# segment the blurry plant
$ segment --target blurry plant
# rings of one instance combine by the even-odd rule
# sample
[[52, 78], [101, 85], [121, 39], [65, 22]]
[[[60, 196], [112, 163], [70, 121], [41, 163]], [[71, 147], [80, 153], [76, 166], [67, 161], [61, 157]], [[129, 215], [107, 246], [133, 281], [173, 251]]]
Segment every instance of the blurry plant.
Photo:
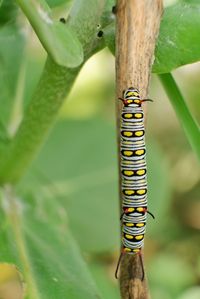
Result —
[[[94, 208], [92, 215], [85, 223], [79, 223], [79, 227], [85, 226], [86, 231], [96, 225], [95, 216], [96, 207], [90, 201], [96, 189], [89, 192], [91, 186], [85, 185], [87, 197], [83, 203], [77, 201], [81, 192], [81, 184], [70, 180], [74, 174], [61, 167], [65, 154], [71, 144], [71, 156], [67, 157], [67, 167], [75, 172], [75, 161], [85, 172], [93, 174], [87, 178], [89, 182], [94, 179], [96, 167], [102, 168], [102, 177], [97, 176], [96, 181], [101, 185], [102, 199], [109, 190], [104, 173], [105, 168], [109, 165], [111, 170], [116, 169], [116, 161], [106, 161], [106, 153], [113, 150], [114, 137], [110, 132], [108, 140], [101, 142], [106, 144], [106, 148], [101, 149], [104, 163], [93, 158], [93, 146], [90, 140], [79, 134], [79, 129], [83, 124], [69, 126], [70, 130], [64, 126], [56, 131], [63, 142], [45, 147], [43, 157], [35, 165], [36, 169], [46, 169], [45, 173], [36, 173], [31, 169], [28, 176], [24, 176], [39, 151], [55, 121], [60, 108], [85, 62], [93, 55], [107, 46], [114, 54], [114, 16], [112, 12], [113, 0], [77, 0], [71, 1], [17, 0], [16, 2], [22, 9], [48, 55], [40, 80], [26, 108], [21, 105], [22, 120], [19, 126], [12, 118], [14, 109], [21, 98], [25, 101], [26, 83], [23, 66], [26, 50], [26, 38], [22, 32], [23, 26], [20, 21], [17, 6], [12, 0], [3, 1], [0, 11], [1, 20], [0, 41], [0, 61], [2, 72], [0, 77], [1, 91], [0, 132], [0, 180], [2, 188], [1, 197], [0, 242], [1, 246], [0, 257], [2, 261], [17, 265], [22, 271], [27, 285], [26, 298], [61, 298], [67, 295], [71, 298], [93, 298], [100, 295], [80, 254], [73, 237], [69, 230], [65, 208], [71, 205], [73, 213], [73, 235], [80, 239], [83, 247], [87, 248], [89, 242], [94, 251], [109, 250], [116, 241], [109, 236], [105, 245], [101, 236], [110, 223], [110, 218], [106, 215], [107, 207], [113, 202], [105, 202], [103, 210], [99, 204], [98, 210], [105, 219], [102, 230], [98, 232], [99, 241], [95, 248], [90, 231], [86, 239], [77, 233], [77, 222], [87, 215], [88, 209], [83, 210], [88, 199], [88, 206]], [[194, 150], [200, 158], [199, 135], [199, 128], [189, 111], [169, 72], [181, 65], [200, 60], [199, 44], [200, 36], [197, 29], [200, 25], [199, 13], [200, 4], [194, 1], [190, 3], [182, 1], [165, 9], [156, 50], [153, 71], [159, 75], [185, 131], [186, 135]], [[93, 138], [94, 144], [98, 144], [100, 133], [109, 132], [109, 128], [98, 122], [88, 124], [88, 130]], [[53, 19], [53, 7], [71, 2], [71, 10], [62, 16], [62, 22]], [[49, 149], [56, 144], [57, 161], [54, 165]], [[74, 201], [70, 201], [71, 190], [79, 190]], [[64, 179], [69, 175], [69, 185], [55, 182]], [[13, 121], [15, 125], [13, 137], [9, 129]], [[161, 164], [162, 158], [156, 158], [155, 163]], [[67, 193], [68, 203], [63, 200]], [[35, 70], [33, 65], [28, 75]], [[160, 175], [161, 186], [164, 178]], [[112, 222], [112, 227], [116, 227], [116, 223]], [[60, 164], [59, 172], [55, 171]], [[152, 150], [152, 157], [156, 151]], [[46, 190], [43, 185], [47, 185]]]

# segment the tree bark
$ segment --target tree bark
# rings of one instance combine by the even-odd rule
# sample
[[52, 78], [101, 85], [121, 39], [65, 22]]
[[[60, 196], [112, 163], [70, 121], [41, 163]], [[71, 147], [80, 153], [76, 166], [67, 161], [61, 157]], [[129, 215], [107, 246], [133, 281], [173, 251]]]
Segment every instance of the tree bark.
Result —
[[[118, 143], [119, 145], [120, 131], [120, 120], [122, 104], [118, 99], [123, 96], [123, 90], [132, 86], [139, 89], [141, 98], [143, 99], [147, 98], [148, 92], [148, 88], [152, 64], [154, 57], [154, 52], [156, 40], [159, 31], [160, 21], [163, 9], [162, 0], [118, 0], [116, 8], [117, 29], [116, 36], [116, 82], [117, 116], [118, 138]], [[120, 270], [120, 285], [121, 295], [123, 299], [150, 299], [145, 275], [144, 280], [142, 280], [142, 271], [140, 257], [137, 255], [124, 254], [122, 258]], [[121, 187], [120, 189], [120, 207], [122, 204]], [[120, 171], [119, 173], [119, 187], [121, 185]], [[146, 106], [144, 105], [145, 115], [146, 113]]]

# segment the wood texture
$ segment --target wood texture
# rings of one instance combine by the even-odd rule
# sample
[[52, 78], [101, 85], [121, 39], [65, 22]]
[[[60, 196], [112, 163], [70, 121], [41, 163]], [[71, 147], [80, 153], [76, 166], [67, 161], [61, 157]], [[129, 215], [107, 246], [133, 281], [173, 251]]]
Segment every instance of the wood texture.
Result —
[[[120, 122], [119, 122], [122, 104], [117, 98], [122, 97], [123, 90], [132, 86], [139, 89], [141, 97], [143, 99], [148, 97], [148, 88], [152, 62], [153, 62], [156, 37], [157, 37], [163, 8], [162, 4], [162, 0], [118, 0], [116, 8], [117, 27], [116, 44], [116, 84], [117, 88], [116, 92], [117, 106], [117, 121], [118, 131], [119, 133]], [[142, 281], [142, 274], [141, 263], [138, 255], [125, 254], [122, 258], [120, 270], [120, 285], [121, 295], [123, 299], [149, 299], [150, 297], [148, 293], [146, 278]], [[146, 105], [144, 108], [146, 115]], [[122, 198], [120, 193], [120, 199]]]

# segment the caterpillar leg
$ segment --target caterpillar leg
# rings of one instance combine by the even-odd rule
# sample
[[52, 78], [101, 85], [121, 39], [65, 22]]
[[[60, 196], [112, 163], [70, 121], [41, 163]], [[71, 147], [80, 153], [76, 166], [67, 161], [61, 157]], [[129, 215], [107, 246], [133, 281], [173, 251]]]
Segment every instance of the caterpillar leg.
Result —
[[118, 279], [118, 272], [122, 257], [124, 253], [124, 251], [121, 251], [121, 253], [119, 257], [116, 269], [115, 274], [115, 278]]
[[123, 212], [120, 217], [120, 220], [122, 220], [123, 216], [125, 213], [126, 212]]
[[145, 101], [153, 102], [153, 100], [151, 99], [142, 99], [141, 102], [147, 102]]
[[140, 105], [144, 102], [150, 101], [148, 102], [153, 102], [153, 100], [151, 99], [141, 99], [133, 100], [129, 100], [125, 98], [121, 98], [121, 97], [117, 99], [121, 100], [123, 102], [124, 106], [126, 106], [130, 104], [130, 102], [134, 103], [134, 102], [139, 105]]
[[147, 210], [147, 212], [150, 216], [151, 215], [152, 218], [155, 219], [155, 217], [152, 213]]
[[[122, 250], [120, 255], [118, 261], [115, 272], [115, 278], [118, 279], [118, 275], [119, 269], [121, 262], [123, 254], [127, 253], [123, 250]], [[141, 250], [137, 253], [135, 253], [139, 256], [142, 272], [142, 276], [141, 281], [143, 281], [145, 276], [144, 266], [142, 257]]]
[[139, 251], [138, 255], [139, 255], [141, 266], [142, 272], [142, 276], [141, 281], [143, 281], [145, 276], [144, 266], [142, 258], [141, 251]]
[[[146, 212], [154, 219], [155, 219], [155, 215], [154, 217], [153, 213], [151, 213], [151, 212], [147, 210]], [[123, 217], [125, 213], [125, 212], [123, 212], [120, 217], [120, 219], [121, 221]]]

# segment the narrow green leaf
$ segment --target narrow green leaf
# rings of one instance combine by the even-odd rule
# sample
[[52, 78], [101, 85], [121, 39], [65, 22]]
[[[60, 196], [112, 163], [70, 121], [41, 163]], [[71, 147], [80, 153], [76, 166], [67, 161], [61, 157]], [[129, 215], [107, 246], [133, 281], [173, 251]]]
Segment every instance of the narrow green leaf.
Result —
[[27, 17], [35, 31], [42, 44], [48, 53], [54, 60], [58, 64], [67, 67], [71, 67], [71, 68], [79, 66], [83, 61], [83, 50], [81, 44], [74, 33], [69, 27], [62, 23], [58, 21], [53, 21], [51, 17], [51, 11], [45, 1], [41, 0], [16, 0], [19, 5]]
[[0, 222], [1, 228], [0, 243], [1, 249], [0, 256], [1, 262], [15, 264], [23, 275], [26, 288], [27, 298], [32, 299], [53, 299], [57, 298], [84, 299], [89, 299], [100, 298], [98, 291], [92, 279], [88, 269], [70, 232], [66, 221], [67, 217], [64, 209], [55, 198], [44, 198], [40, 196], [35, 198], [30, 195], [26, 195], [25, 201], [16, 197], [12, 192], [12, 190], [7, 187], [3, 193], [0, 202]]
[[172, 104], [180, 122], [181, 122], [183, 128], [185, 132], [187, 138], [190, 144], [194, 151], [197, 155], [200, 161], [200, 130], [199, 126], [195, 121], [191, 114], [177, 85], [171, 74], [169, 73], [170, 74], [165, 74], [159, 75], [159, 77], [166, 92]]
[[[0, 75], [0, 88], [1, 92], [0, 103], [0, 121], [6, 129], [7, 128], [9, 121], [12, 108], [13, 104], [17, 91], [17, 86], [19, 81], [21, 64], [24, 58], [24, 51], [25, 41], [24, 37], [19, 29], [15, 26], [10, 25], [8, 26], [3, 26], [0, 30], [0, 66], [1, 70]], [[1, 13], [0, 15], [0, 21], [1, 19]]]

